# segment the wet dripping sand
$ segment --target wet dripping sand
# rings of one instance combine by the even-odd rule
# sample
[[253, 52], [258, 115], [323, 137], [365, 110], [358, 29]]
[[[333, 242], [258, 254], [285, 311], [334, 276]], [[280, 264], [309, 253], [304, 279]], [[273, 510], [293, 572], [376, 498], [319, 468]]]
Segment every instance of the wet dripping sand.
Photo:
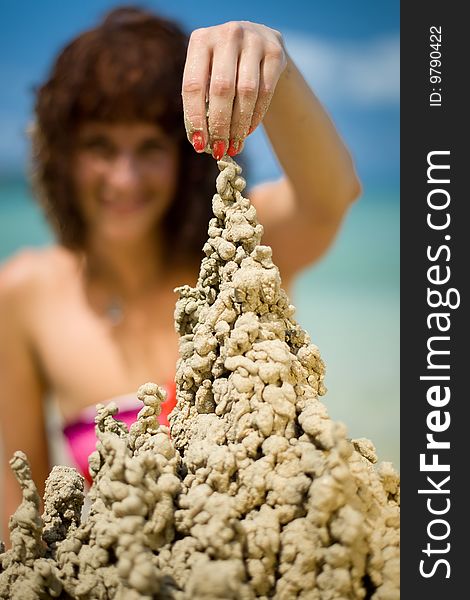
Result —
[[170, 419], [170, 431], [157, 423], [164, 391], [153, 383], [144, 384], [137, 393], [144, 405], [130, 431], [113, 417], [118, 407], [98, 405], [96, 418], [97, 448], [89, 460], [94, 483], [89, 494], [90, 511], [84, 521], [81, 517], [84, 496], [83, 477], [70, 467], [54, 466], [46, 484], [43, 515], [25, 454], [17, 452], [10, 463], [23, 490], [23, 501], [10, 520], [11, 549], [0, 555], [0, 598], [26, 600], [40, 598], [104, 599], [245, 600], [274, 598], [278, 600], [399, 599], [399, 476], [389, 462], [379, 464], [370, 440], [349, 440], [345, 426], [331, 420], [322, 401], [324, 366], [318, 349], [297, 322], [268, 247], [261, 244], [262, 231], [253, 206], [241, 195], [245, 185], [239, 166], [227, 156], [218, 163], [220, 171], [197, 287], [181, 286], [174, 319], [180, 338], [180, 358], [177, 365], [177, 406]]

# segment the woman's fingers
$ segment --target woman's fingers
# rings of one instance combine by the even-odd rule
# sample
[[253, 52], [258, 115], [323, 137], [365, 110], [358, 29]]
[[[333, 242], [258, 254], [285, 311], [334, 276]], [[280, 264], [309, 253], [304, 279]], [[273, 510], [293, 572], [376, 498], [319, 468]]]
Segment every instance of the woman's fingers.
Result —
[[236, 90], [231, 118], [230, 135], [230, 141], [228, 151], [229, 155], [233, 156], [241, 150], [242, 143], [248, 134], [251, 125], [253, 113], [258, 96], [260, 72], [260, 65], [262, 53], [256, 49], [241, 51], [241, 53], [238, 64], [238, 72]]
[[188, 138], [197, 152], [203, 152], [209, 140], [206, 115], [206, 103], [211, 57], [211, 49], [206, 42], [204, 30], [197, 30], [192, 33], [189, 43], [183, 78], [182, 89], [183, 106], [185, 121], [185, 126]]
[[279, 78], [285, 66], [285, 56], [281, 57], [276, 51], [271, 54], [267, 53], [262, 60], [260, 67], [260, 73], [258, 93], [252, 116], [249, 133], [256, 129], [263, 119], [269, 107]]
[[277, 83], [286, 63], [286, 58], [280, 34], [262, 25], [245, 22], [233, 22], [198, 30], [191, 35], [183, 79], [183, 104], [188, 138], [198, 152], [209, 151], [219, 160], [227, 152], [232, 156], [241, 151], [246, 136], [257, 127], [264, 117], [271, 101]]
[[208, 104], [208, 125], [210, 144], [213, 156], [217, 159], [221, 159], [228, 149], [230, 133], [233, 103], [236, 90], [238, 59], [240, 45], [237, 31], [227, 31], [227, 39], [216, 45], [213, 50], [212, 63], [210, 78]]

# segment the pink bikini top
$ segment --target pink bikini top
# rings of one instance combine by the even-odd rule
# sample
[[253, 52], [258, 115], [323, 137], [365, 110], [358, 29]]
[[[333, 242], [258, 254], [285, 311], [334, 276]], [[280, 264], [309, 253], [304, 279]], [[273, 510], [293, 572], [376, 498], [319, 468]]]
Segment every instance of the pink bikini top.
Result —
[[[94, 418], [96, 414], [96, 410], [95, 406], [90, 406], [82, 411], [78, 416], [76, 420], [68, 423], [63, 428], [63, 432], [68, 444], [68, 448], [77, 468], [91, 485], [92, 481], [88, 469], [88, 457], [96, 448], [96, 439]], [[115, 417], [117, 419], [124, 422], [128, 427], [137, 420], [137, 414], [143, 407], [142, 402], [138, 400], [136, 396], [130, 394], [111, 399], [117, 404], [119, 410]], [[164, 386], [167, 392], [167, 400], [161, 405], [162, 409], [159, 418], [160, 424], [169, 426], [168, 416], [176, 404], [176, 386], [173, 382]]]

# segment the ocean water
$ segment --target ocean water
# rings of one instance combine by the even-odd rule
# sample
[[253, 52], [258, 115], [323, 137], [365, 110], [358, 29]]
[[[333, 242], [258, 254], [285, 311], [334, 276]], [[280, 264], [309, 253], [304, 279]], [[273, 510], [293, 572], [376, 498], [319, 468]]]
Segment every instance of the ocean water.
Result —
[[293, 292], [293, 302], [297, 308], [297, 318], [319, 348], [326, 366], [325, 383], [328, 391], [323, 399], [332, 417], [345, 423], [351, 437], [366, 437], [374, 442], [380, 460], [392, 461], [398, 470], [400, 464], [399, 427], [400, 411], [399, 392], [400, 299], [399, 280], [399, 192], [369, 191], [353, 206], [333, 246], [325, 258], [298, 277]]
[[[299, 276], [293, 288], [291, 301], [297, 308], [296, 317], [318, 347], [326, 364], [326, 385], [328, 390], [323, 399], [332, 418], [345, 424], [351, 437], [367, 437], [374, 442], [380, 460], [392, 461], [398, 470], [400, 465], [399, 444], [399, 213], [398, 190], [366, 189], [364, 195], [351, 209], [333, 246], [324, 258]], [[4, 260], [22, 248], [42, 246], [52, 242], [51, 234], [38, 208], [33, 202], [28, 184], [20, 177], [0, 178], [0, 262]]]

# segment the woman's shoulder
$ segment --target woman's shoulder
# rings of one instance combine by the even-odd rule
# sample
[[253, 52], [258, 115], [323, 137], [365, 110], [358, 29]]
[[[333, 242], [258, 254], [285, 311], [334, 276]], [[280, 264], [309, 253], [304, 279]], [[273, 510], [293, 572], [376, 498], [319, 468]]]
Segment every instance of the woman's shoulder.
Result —
[[70, 269], [74, 259], [71, 252], [57, 244], [43, 248], [26, 248], [19, 251], [0, 264], [0, 304], [15, 302], [27, 298], [32, 299], [38, 290], [49, 283], [52, 278], [61, 277], [65, 271]]

